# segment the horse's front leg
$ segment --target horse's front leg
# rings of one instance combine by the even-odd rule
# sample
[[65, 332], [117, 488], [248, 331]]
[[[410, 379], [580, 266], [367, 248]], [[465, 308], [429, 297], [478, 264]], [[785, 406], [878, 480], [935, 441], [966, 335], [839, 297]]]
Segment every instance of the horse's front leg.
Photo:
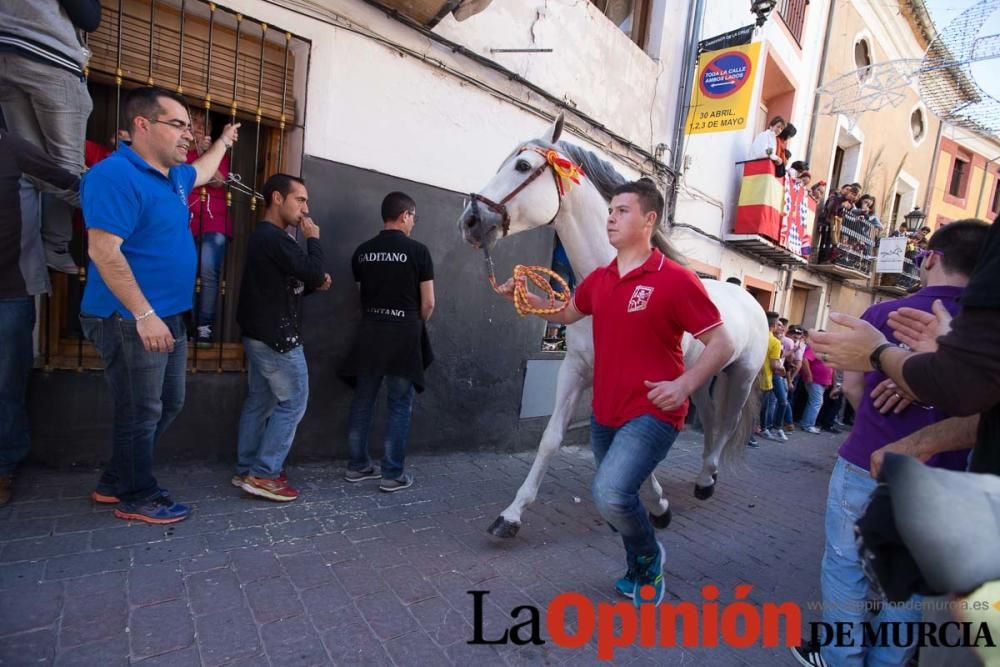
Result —
[[672, 518], [669, 502], [664, 493], [661, 485], [653, 472], [640, 488], [640, 497], [649, 514], [650, 522], [658, 529], [668, 528]]
[[557, 379], [556, 398], [554, 410], [541, 439], [538, 451], [526, 478], [518, 490], [514, 500], [489, 527], [488, 531], [491, 535], [502, 538], [513, 538], [521, 528], [521, 517], [524, 510], [536, 499], [538, 490], [552, 457], [558, 450], [581, 393], [590, 381], [586, 365], [576, 354], [569, 352], [560, 367]]

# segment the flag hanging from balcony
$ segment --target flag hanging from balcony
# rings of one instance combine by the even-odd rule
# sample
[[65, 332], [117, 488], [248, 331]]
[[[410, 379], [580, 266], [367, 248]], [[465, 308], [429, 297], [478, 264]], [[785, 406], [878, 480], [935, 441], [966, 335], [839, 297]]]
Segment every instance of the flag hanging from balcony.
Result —
[[734, 230], [735, 234], [759, 234], [775, 242], [779, 242], [783, 214], [785, 207], [783, 179], [775, 177], [774, 162], [766, 158], [742, 162], [743, 173]]
[[808, 194], [808, 189], [798, 181], [786, 175], [784, 179], [785, 183], [785, 215], [779, 231], [779, 244], [804, 257], [808, 257], [811, 251], [812, 222], [815, 217], [815, 209], [816, 203]]

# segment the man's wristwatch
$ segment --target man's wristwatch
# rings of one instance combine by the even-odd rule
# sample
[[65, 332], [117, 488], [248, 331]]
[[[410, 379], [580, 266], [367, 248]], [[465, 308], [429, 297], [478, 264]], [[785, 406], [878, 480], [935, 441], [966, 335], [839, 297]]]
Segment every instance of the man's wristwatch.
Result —
[[874, 370], [884, 374], [880, 358], [884, 351], [889, 348], [896, 347], [894, 344], [886, 342], [876, 347], [870, 355], [869, 360]]

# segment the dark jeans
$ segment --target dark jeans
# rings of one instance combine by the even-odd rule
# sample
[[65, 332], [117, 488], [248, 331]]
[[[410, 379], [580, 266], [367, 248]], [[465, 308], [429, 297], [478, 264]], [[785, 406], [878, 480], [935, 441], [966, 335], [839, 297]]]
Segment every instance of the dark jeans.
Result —
[[186, 350], [185, 330], [181, 314], [163, 318], [175, 339], [173, 352], [146, 352], [137, 331], [135, 321], [124, 319], [117, 315], [105, 318], [80, 315], [85, 335], [94, 343], [105, 365], [105, 377], [111, 393], [114, 409], [111, 459], [100, 476], [97, 488], [104, 493], [112, 493], [124, 502], [139, 501], [154, 497], [161, 492], [152, 471], [154, 445], [183, 407], [185, 394]]
[[641, 486], [667, 454], [679, 433], [674, 427], [649, 415], [642, 415], [617, 428], [602, 425], [591, 417], [591, 446], [598, 466], [592, 486], [594, 500], [600, 515], [622, 536], [628, 563], [634, 567], [637, 557], [657, 554], [658, 547], [648, 513], [641, 503], [639, 493]]
[[27, 409], [27, 393], [33, 361], [33, 331], [36, 315], [34, 297], [0, 299], [0, 373], [0, 475], [14, 474], [17, 466], [28, 454], [31, 442], [30, 427]]
[[227, 238], [225, 234], [214, 232], [205, 232], [196, 243], [200, 244], [200, 269], [201, 289], [198, 299], [197, 309], [198, 317], [196, 324], [200, 326], [213, 326], [216, 318], [216, 311], [219, 294], [219, 285], [226, 249]]
[[817, 420], [817, 424], [820, 428], [828, 430], [832, 428], [843, 407], [845, 400], [842, 392], [835, 398], [831, 397], [832, 388], [828, 387], [825, 391], [824, 400]]
[[358, 377], [348, 421], [349, 470], [360, 471], [368, 469], [371, 465], [368, 442], [378, 392], [384, 379], [387, 386], [388, 400], [388, 414], [384, 438], [384, 453], [381, 465], [382, 479], [399, 479], [403, 473], [405, 454], [409, 434], [413, 400], [415, 392], [413, 383], [405, 378], [394, 376], [363, 376]]

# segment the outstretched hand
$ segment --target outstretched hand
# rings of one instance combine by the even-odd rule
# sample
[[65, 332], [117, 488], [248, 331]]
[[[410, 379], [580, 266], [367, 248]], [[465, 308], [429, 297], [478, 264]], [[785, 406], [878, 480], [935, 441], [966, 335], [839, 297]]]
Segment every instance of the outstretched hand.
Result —
[[890, 378], [886, 378], [875, 387], [870, 394], [874, 407], [883, 415], [891, 412], [895, 414], [900, 414], [914, 402], [915, 398], [909, 394], [892, 380]]
[[497, 292], [502, 296], [512, 302], [514, 302], [518, 279], [519, 280], [523, 289], [526, 289], [527, 285], [527, 278], [523, 275], [520, 279], [510, 278], [502, 284], [497, 287]]
[[933, 314], [908, 307], [904, 307], [889, 314], [888, 323], [893, 330], [893, 336], [916, 352], [934, 352], [938, 349], [937, 338], [945, 335], [950, 331], [952, 317], [940, 299], [936, 299], [932, 306]]
[[839, 369], [863, 372], [872, 370], [870, 355], [878, 346], [888, 341], [880, 331], [864, 320], [837, 312], [830, 314], [830, 320], [847, 330], [820, 332], [811, 332], [809, 338], [814, 351], [823, 363]]

